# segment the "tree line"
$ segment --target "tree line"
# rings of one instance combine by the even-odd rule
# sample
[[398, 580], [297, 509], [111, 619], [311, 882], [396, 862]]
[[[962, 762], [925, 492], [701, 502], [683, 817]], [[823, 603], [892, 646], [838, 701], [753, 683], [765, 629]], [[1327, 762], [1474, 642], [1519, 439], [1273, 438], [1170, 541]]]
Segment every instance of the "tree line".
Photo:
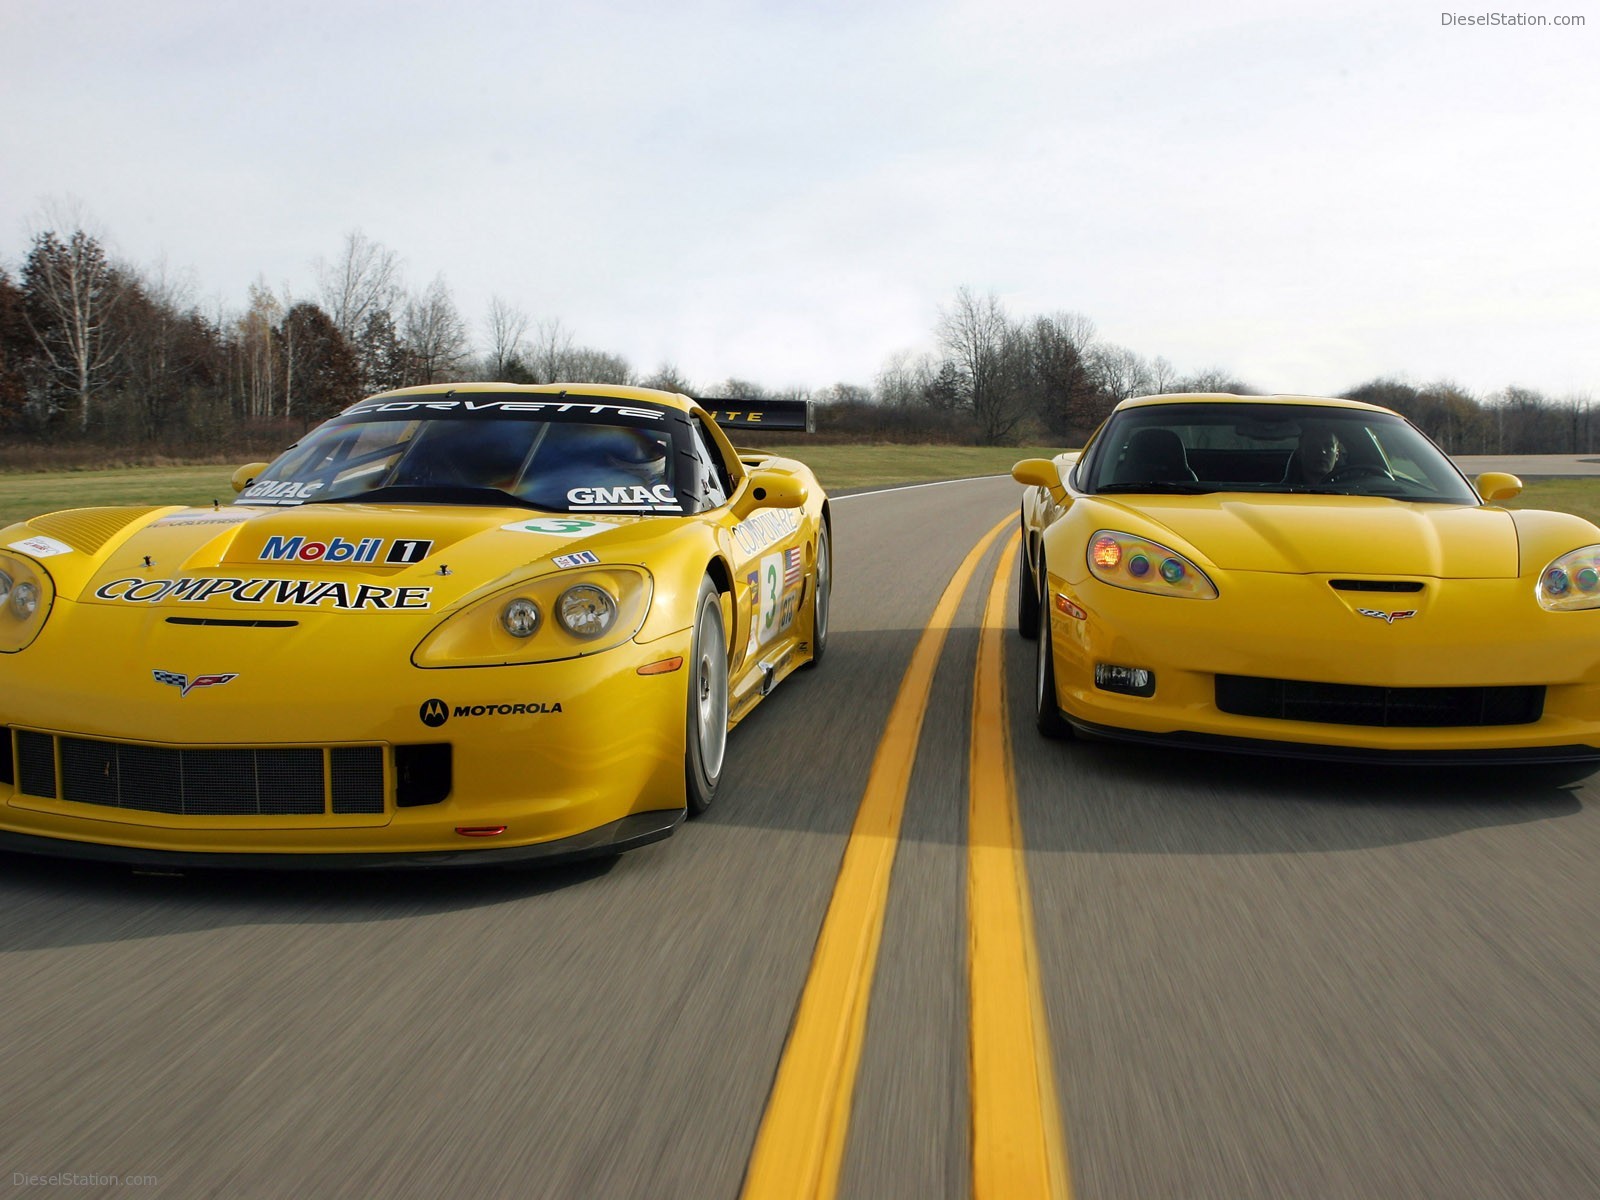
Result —
[[[475, 336], [441, 276], [417, 290], [406, 286], [397, 254], [358, 232], [349, 234], [335, 259], [315, 262], [316, 293], [305, 297], [253, 284], [242, 310], [204, 309], [180, 280], [112, 260], [99, 237], [75, 227], [36, 233], [16, 274], [0, 269], [0, 432], [8, 443], [162, 446], [170, 453], [226, 452], [251, 430], [290, 436], [367, 395], [401, 386], [468, 380], [637, 384], [693, 394], [752, 397], [787, 396], [815, 400], [819, 433], [839, 439], [1079, 445], [1119, 401], [1135, 395], [1165, 392], [1250, 392], [1252, 387], [1220, 368], [1184, 375], [1163, 357], [1148, 357], [1100, 338], [1091, 319], [1075, 312], [1016, 318], [994, 297], [960, 287], [932, 331], [934, 350], [891, 356], [872, 383], [774, 391], [753, 380], [730, 378], [695, 386], [669, 363], [643, 374], [620, 355], [581, 345], [557, 317], [535, 321], [511, 301], [493, 296]], [[1450, 453], [1582, 453], [1596, 450], [1596, 432], [1588, 396], [1553, 398], [1518, 386], [1480, 397], [1445, 381], [1421, 386], [1385, 377], [1362, 383], [1343, 394], [1402, 411]]]

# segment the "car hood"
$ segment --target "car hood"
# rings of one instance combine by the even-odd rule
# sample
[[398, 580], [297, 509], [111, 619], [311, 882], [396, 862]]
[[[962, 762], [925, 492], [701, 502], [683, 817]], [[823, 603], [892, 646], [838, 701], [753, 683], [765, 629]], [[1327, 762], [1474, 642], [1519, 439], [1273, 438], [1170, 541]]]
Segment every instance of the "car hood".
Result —
[[1126, 509], [1166, 528], [1222, 569], [1243, 571], [1447, 578], [1516, 578], [1520, 572], [1518, 536], [1511, 514], [1502, 509], [1467, 505], [1406, 503], [1377, 497], [1293, 495], [1220, 495], [1139, 497], [1137, 502], [1096, 498], [1109, 509]]
[[[542, 564], [560, 568], [592, 561], [641, 561], [644, 541], [670, 524], [665, 519], [605, 514], [603, 518], [580, 518], [521, 509], [339, 504], [267, 509], [244, 507], [148, 510], [77, 510], [35, 518], [28, 527], [73, 550], [46, 560], [64, 595], [83, 603], [173, 608], [190, 612], [223, 609], [236, 618], [264, 610], [440, 611], [485, 590], [510, 573], [534, 573]], [[123, 528], [109, 530], [118, 512], [125, 514]], [[554, 562], [564, 555], [576, 556], [575, 562]]]

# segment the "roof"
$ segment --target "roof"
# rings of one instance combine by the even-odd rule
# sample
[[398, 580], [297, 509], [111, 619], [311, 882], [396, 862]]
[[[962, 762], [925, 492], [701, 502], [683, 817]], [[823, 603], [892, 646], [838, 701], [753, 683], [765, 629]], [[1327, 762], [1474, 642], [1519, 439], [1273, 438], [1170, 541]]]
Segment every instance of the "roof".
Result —
[[1393, 414], [1393, 410], [1359, 401], [1338, 398], [1283, 394], [1258, 396], [1221, 393], [1171, 393], [1131, 398], [1116, 405], [1117, 410], [1128, 408], [1180, 403], [1293, 404], [1350, 409]]
[[466, 394], [527, 395], [553, 396], [565, 395], [643, 401], [687, 411], [695, 406], [695, 401], [681, 394], [635, 386], [594, 383], [517, 384], [496, 382], [446, 382], [391, 390], [363, 398], [362, 402], [400, 397], [437, 396], [445, 393]]

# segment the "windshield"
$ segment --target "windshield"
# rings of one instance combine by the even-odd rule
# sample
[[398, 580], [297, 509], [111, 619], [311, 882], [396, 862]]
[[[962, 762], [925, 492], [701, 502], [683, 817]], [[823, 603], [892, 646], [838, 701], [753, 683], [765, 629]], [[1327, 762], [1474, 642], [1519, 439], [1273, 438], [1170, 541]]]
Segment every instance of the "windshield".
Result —
[[516, 504], [553, 512], [598, 511], [680, 513], [686, 509], [679, 487], [675, 441], [687, 437], [686, 421], [676, 410], [631, 400], [627, 404], [587, 399], [526, 400], [476, 394], [463, 400], [445, 396], [362, 403], [316, 429], [274, 461], [239, 498], [244, 505], [285, 505], [337, 501]]
[[1204, 493], [1226, 491], [1384, 496], [1403, 500], [1479, 504], [1479, 497], [1446, 456], [1418, 430], [1396, 415], [1366, 410], [1302, 404], [1177, 404], [1139, 406], [1114, 414], [1098, 436], [1079, 479], [1085, 491], [1100, 493]]

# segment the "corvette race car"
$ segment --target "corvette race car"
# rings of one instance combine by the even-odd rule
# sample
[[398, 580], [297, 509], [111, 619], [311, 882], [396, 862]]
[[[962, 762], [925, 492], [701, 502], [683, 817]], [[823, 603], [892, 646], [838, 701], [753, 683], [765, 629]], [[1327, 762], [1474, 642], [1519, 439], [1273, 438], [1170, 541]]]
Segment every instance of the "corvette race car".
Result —
[[239, 469], [234, 502], [210, 507], [94, 508], [51, 513], [0, 531], [0, 848], [179, 865], [343, 866], [495, 862], [607, 854], [661, 838], [712, 803], [722, 773], [727, 732], [794, 669], [823, 657], [831, 592], [828, 500], [809, 469], [787, 458], [736, 451], [718, 423], [754, 429], [807, 428], [804, 402], [741, 403], [720, 413], [682, 395], [616, 386], [466, 384], [405, 389], [368, 398], [315, 429], [273, 462]]
[[1149, 742], [1327, 759], [1581, 763], [1600, 760], [1600, 528], [1574, 515], [1496, 507], [1522, 490], [1515, 476], [1489, 472], [1471, 484], [1433, 443], [1395, 412], [1358, 402], [1285, 396], [1164, 395], [1121, 403], [1079, 454], [1019, 462], [1011, 474], [1024, 485], [1018, 631], [1036, 641], [1036, 724], [1050, 737], [1078, 732]]

